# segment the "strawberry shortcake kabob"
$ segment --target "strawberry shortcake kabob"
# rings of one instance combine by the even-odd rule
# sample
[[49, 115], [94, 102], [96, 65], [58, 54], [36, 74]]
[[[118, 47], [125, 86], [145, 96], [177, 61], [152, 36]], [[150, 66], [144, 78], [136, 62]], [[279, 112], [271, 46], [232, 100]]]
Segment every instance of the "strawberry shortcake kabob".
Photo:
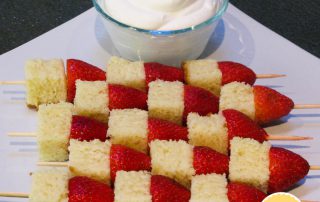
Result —
[[[183, 65], [185, 72], [181, 69], [152, 62], [147, 63], [141, 62], [132, 62], [116, 57], [111, 57], [107, 65], [108, 73], [108, 77], [105, 72], [97, 67], [83, 61], [69, 58], [66, 62], [66, 75], [62, 59], [53, 59], [49, 60], [35, 59], [26, 61], [25, 70], [26, 81], [2, 81], [0, 84], [25, 84], [27, 92], [26, 102], [29, 107], [36, 108], [41, 104], [56, 103], [60, 101], [64, 101], [73, 102], [76, 89], [76, 80], [91, 81], [106, 81], [106, 77], [109, 84], [118, 84], [134, 88], [145, 91], [149, 83], [157, 79], [168, 81], [180, 81], [192, 85], [204, 88], [219, 96], [221, 85], [234, 81], [238, 81], [253, 84], [256, 78], [256, 76], [252, 70], [240, 64], [231, 62], [216, 62], [212, 60], [204, 61], [190, 61]], [[261, 78], [278, 77], [282, 75], [260, 75]], [[205, 85], [199, 85], [200, 78]], [[239, 76], [235, 77], [236, 72]], [[204, 72], [208, 71], [209, 75]], [[208, 76], [213, 78], [207, 79]]]
[[56, 202], [82, 202], [86, 201], [99, 202], [112, 202], [116, 201], [121, 202], [136, 201], [153, 202], [151, 201], [164, 202], [183, 202], [218, 201], [222, 201], [237, 202], [242, 201], [261, 202], [267, 195], [261, 191], [251, 186], [240, 183], [227, 182], [225, 175], [219, 175], [215, 174], [195, 176], [192, 180], [192, 185], [191, 190], [181, 185], [175, 181], [165, 176], [159, 175], [153, 175], [149, 172], [145, 171], [118, 171], [113, 189], [108, 185], [88, 177], [80, 176], [71, 176], [67, 170], [54, 168], [48, 168], [42, 169], [32, 173], [32, 184], [30, 194], [24, 193], [20, 193], [0, 192], [0, 196], [9, 197], [29, 198], [30, 201], [37, 202], [49, 201]]

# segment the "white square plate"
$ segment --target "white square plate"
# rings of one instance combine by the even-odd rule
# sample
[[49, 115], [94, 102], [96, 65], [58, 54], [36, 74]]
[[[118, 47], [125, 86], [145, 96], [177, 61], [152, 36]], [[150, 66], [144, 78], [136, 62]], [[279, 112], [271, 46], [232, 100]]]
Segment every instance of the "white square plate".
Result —
[[[218, 27], [218, 31], [212, 37], [203, 56], [224, 60], [238, 61], [247, 65], [254, 69], [256, 73], [272, 73], [287, 74], [285, 78], [259, 80], [258, 83], [269, 86], [289, 96], [297, 103], [320, 103], [320, 60], [258, 23], [234, 7], [230, 5]], [[23, 66], [26, 59], [33, 58], [77, 58], [104, 68], [109, 56], [117, 54], [106, 32], [101, 24], [100, 18], [94, 9], [91, 9], [66, 23], [31, 41], [11, 51], [0, 56], [0, 80], [24, 80]], [[25, 90], [23, 86], [0, 86], [0, 132], [1, 136], [0, 143], [0, 191], [30, 192], [30, 181], [29, 173], [36, 169], [37, 155], [36, 142], [34, 138], [9, 138], [6, 134], [11, 131], [21, 131], [30, 132], [36, 130], [36, 112], [28, 109], [24, 104]], [[320, 109], [315, 110], [293, 110], [291, 114], [276, 125], [266, 128], [270, 134], [296, 135], [303, 136], [312, 136], [315, 140], [295, 142], [272, 142], [274, 145], [284, 147], [298, 153], [308, 160], [311, 165], [320, 165]], [[304, 200], [320, 200], [320, 171], [311, 171], [307, 177], [295, 189], [289, 191]], [[0, 198], [0, 202], [15, 201], [28, 201], [25, 199], [16, 199]]]

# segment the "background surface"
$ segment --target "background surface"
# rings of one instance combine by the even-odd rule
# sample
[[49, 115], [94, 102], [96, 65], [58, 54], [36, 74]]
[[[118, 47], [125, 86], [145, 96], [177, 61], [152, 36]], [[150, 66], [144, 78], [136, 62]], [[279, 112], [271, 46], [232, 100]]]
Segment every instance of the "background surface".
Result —
[[[0, 0], [0, 54], [4, 53], [42, 34], [76, 16], [92, 7], [92, 0], [56, 0], [52, 1], [48, 0]], [[234, 0], [230, 0], [234, 5], [264, 25], [316, 56], [320, 58], [320, 0], [244, 0], [238, 1]]]

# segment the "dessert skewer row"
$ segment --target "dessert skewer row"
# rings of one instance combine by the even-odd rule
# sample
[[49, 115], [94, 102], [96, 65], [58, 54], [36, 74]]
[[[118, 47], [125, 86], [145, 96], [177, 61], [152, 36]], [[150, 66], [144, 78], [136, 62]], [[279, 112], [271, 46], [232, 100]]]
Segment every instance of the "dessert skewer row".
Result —
[[191, 190], [184, 187], [172, 179], [159, 175], [152, 175], [148, 172], [144, 171], [133, 171], [127, 172], [123, 171], [119, 171], [115, 180], [114, 191], [110, 186], [90, 178], [82, 176], [77, 176], [73, 177], [65, 170], [51, 168], [46, 170], [42, 169], [32, 174], [32, 185], [30, 194], [20, 193], [10, 193], [0, 192], [0, 196], [28, 198], [33, 202], [51, 201], [52, 202], [77, 202], [90, 201], [113, 202], [142, 201], [149, 202], [153, 201], [162, 202], [199, 202], [204, 200], [209, 201], [217, 201], [236, 202], [243, 201], [260, 202], [268, 195], [253, 187], [239, 183], [228, 183], [226, 179], [225, 175], [220, 175], [214, 174], [197, 176], [193, 177]]
[[[163, 175], [172, 178], [184, 186], [189, 187], [193, 176], [204, 174], [229, 174], [229, 180], [232, 182], [238, 182], [247, 184], [255, 187], [265, 192], [271, 193], [280, 191], [284, 191], [290, 188], [297, 182], [305, 177], [311, 169], [315, 170], [318, 167], [309, 166], [308, 162], [300, 156], [288, 150], [282, 148], [272, 147], [268, 142], [260, 143], [252, 139], [235, 137], [231, 142], [231, 156], [220, 153], [208, 147], [198, 146], [193, 146], [183, 141], [174, 141], [156, 140], [150, 143], [150, 149], [151, 159], [146, 158], [140, 162], [145, 162], [144, 166], [132, 170], [151, 170], [152, 174], [157, 175]], [[69, 149], [70, 153], [69, 162], [39, 162], [37, 166], [48, 166], [69, 167], [70, 171], [77, 175], [82, 175], [92, 177], [92, 174], [84, 172], [89, 169], [94, 170], [98, 167], [91, 158], [94, 156], [93, 151], [98, 151], [98, 149], [88, 145], [100, 140], [96, 140], [89, 142], [83, 142], [75, 140], [71, 140]], [[87, 145], [86, 150], [78, 149], [79, 145]], [[139, 162], [139, 158], [133, 158], [135, 162]], [[123, 167], [116, 170], [127, 170]], [[127, 157], [127, 161], [131, 161], [131, 157]], [[152, 162], [147, 163], [147, 159]], [[101, 157], [104, 155], [97, 155]]]
[[108, 124], [90, 118], [77, 115], [73, 115], [72, 103], [61, 103], [57, 104], [40, 105], [38, 113], [38, 128], [36, 133], [9, 133], [10, 136], [32, 136], [37, 138], [40, 160], [45, 161], [64, 161], [68, 159], [68, 148], [69, 139], [74, 139], [90, 141], [96, 139], [104, 141], [109, 137], [112, 144], [121, 144], [146, 153], [148, 150], [148, 143], [155, 139], [168, 140], [184, 140], [196, 146], [207, 146], [222, 153], [228, 153], [229, 140], [235, 136], [244, 137], [250, 137], [261, 142], [268, 140], [307, 140], [311, 137], [268, 135], [260, 126], [240, 112], [233, 110], [224, 110], [222, 113], [208, 116], [201, 116], [195, 113], [189, 113], [187, 121], [187, 128], [165, 120], [157, 119], [148, 117], [148, 112], [140, 109], [111, 110]]
[[77, 113], [81, 115], [97, 118], [99, 120], [107, 120], [109, 111], [113, 109], [122, 109], [131, 108], [148, 109], [150, 117], [158, 118], [168, 120], [180, 124], [185, 123], [187, 116], [190, 112], [195, 112], [201, 115], [213, 114], [226, 109], [235, 109], [242, 112], [257, 122], [261, 124], [269, 123], [289, 114], [291, 110], [295, 108], [300, 109], [305, 108], [320, 107], [320, 105], [300, 105], [296, 104], [288, 97], [272, 89], [262, 86], [251, 86], [247, 84], [236, 82], [223, 85], [220, 98], [202, 88], [186, 85], [177, 81], [172, 82], [157, 80], [150, 83], [148, 93], [124, 86], [113, 84], [107, 84], [103, 81], [85, 81], [77, 80], [76, 83], [77, 88], [74, 102]]
[[[45, 60], [35, 59], [26, 61], [25, 68], [26, 81], [0, 81], [0, 85], [8, 85], [13, 84], [18, 85], [25, 84], [27, 92], [27, 106], [37, 108], [39, 104], [43, 104], [56, 103], [60, 101], [64, 101], [73, 102], [76, 90], [75, 83], [77, 79], [88, 81], [106, 81], [106, 72], [97, 67], [80, 60], [70, 59], [66, 60], [66, 76], [63, 60], [59, 59]], [[147, 87], [149, 82], [159, 79], [171, 81], [189, 81], [188, 84], [204, 87], [198, 84], [197, 77], [184, 76], [184, 70], [156, 63], [131, 62], [121, 58], [113, 57], [109, 61], [108, 67], [109, 75], [108, 77], [109, 83], [121, 84], [143, 90]], [[252, 70], [240, 64], [231, 62], [223, 62], [219, 63], [220, 70], [217, 70], [217, 64], [210, 64], [214, 61], [208, 60], [207, 65], [212, 77], [207, 81], [209, 85], [219, 85], [233, 81], [241, 81], [253, 84], [256, 77]], [[186, 74], [190, 74], [196, 66], [200, 70], [205, 62], [199, 61], [189, 62], [194, 65], [188, 65]], [[265, 75], [260, 75], [260, 78], [269, 78], [280, 77], [284, 75], [269, 74]], [[203, 70], [201, 76], [207, 76]], [[236, 72], [240, 77], [235, 77]], [[194, 72], [194, 74], [198, 74], [202, 72]], [[212, 86], [209, 90], [216, 87]], [[211, 82], [218, 79], [219, 81]], [[217, 73], [214, 71], [222, 71]], [[201, 80], [206, 80], [206, 77]], [[221, 82], [221, 77], [223, 78]]]

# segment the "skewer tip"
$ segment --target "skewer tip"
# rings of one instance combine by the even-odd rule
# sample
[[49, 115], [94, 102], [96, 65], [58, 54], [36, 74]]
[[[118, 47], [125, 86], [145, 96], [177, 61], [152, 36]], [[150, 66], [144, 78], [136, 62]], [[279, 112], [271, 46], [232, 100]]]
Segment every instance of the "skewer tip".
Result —
[[294, 109], [313, 109], [320, 108], [320, 104], [295, 104], [294, 107]]
[[291, 136], [275, 135], [268, 135], [267, 139], [270, 140], [275, 140], [290, 141], [296, 141], [307, 140], [311, 140], [314, 138], [312, 137], [296, 136]]
[[275, 78], [286, 77], [286, 75], [284, 74], [257, 74], [257, 78], [260, 79]]
[[29, 198], [29, 194], [25, 193], [15, 192], [0, 192], [0, 197], [7, 197], [22, 198]]
[[309, 170], [320, 170], [320, 166], [316, 165], [311, 165], [313, 166], [310, 166]]

